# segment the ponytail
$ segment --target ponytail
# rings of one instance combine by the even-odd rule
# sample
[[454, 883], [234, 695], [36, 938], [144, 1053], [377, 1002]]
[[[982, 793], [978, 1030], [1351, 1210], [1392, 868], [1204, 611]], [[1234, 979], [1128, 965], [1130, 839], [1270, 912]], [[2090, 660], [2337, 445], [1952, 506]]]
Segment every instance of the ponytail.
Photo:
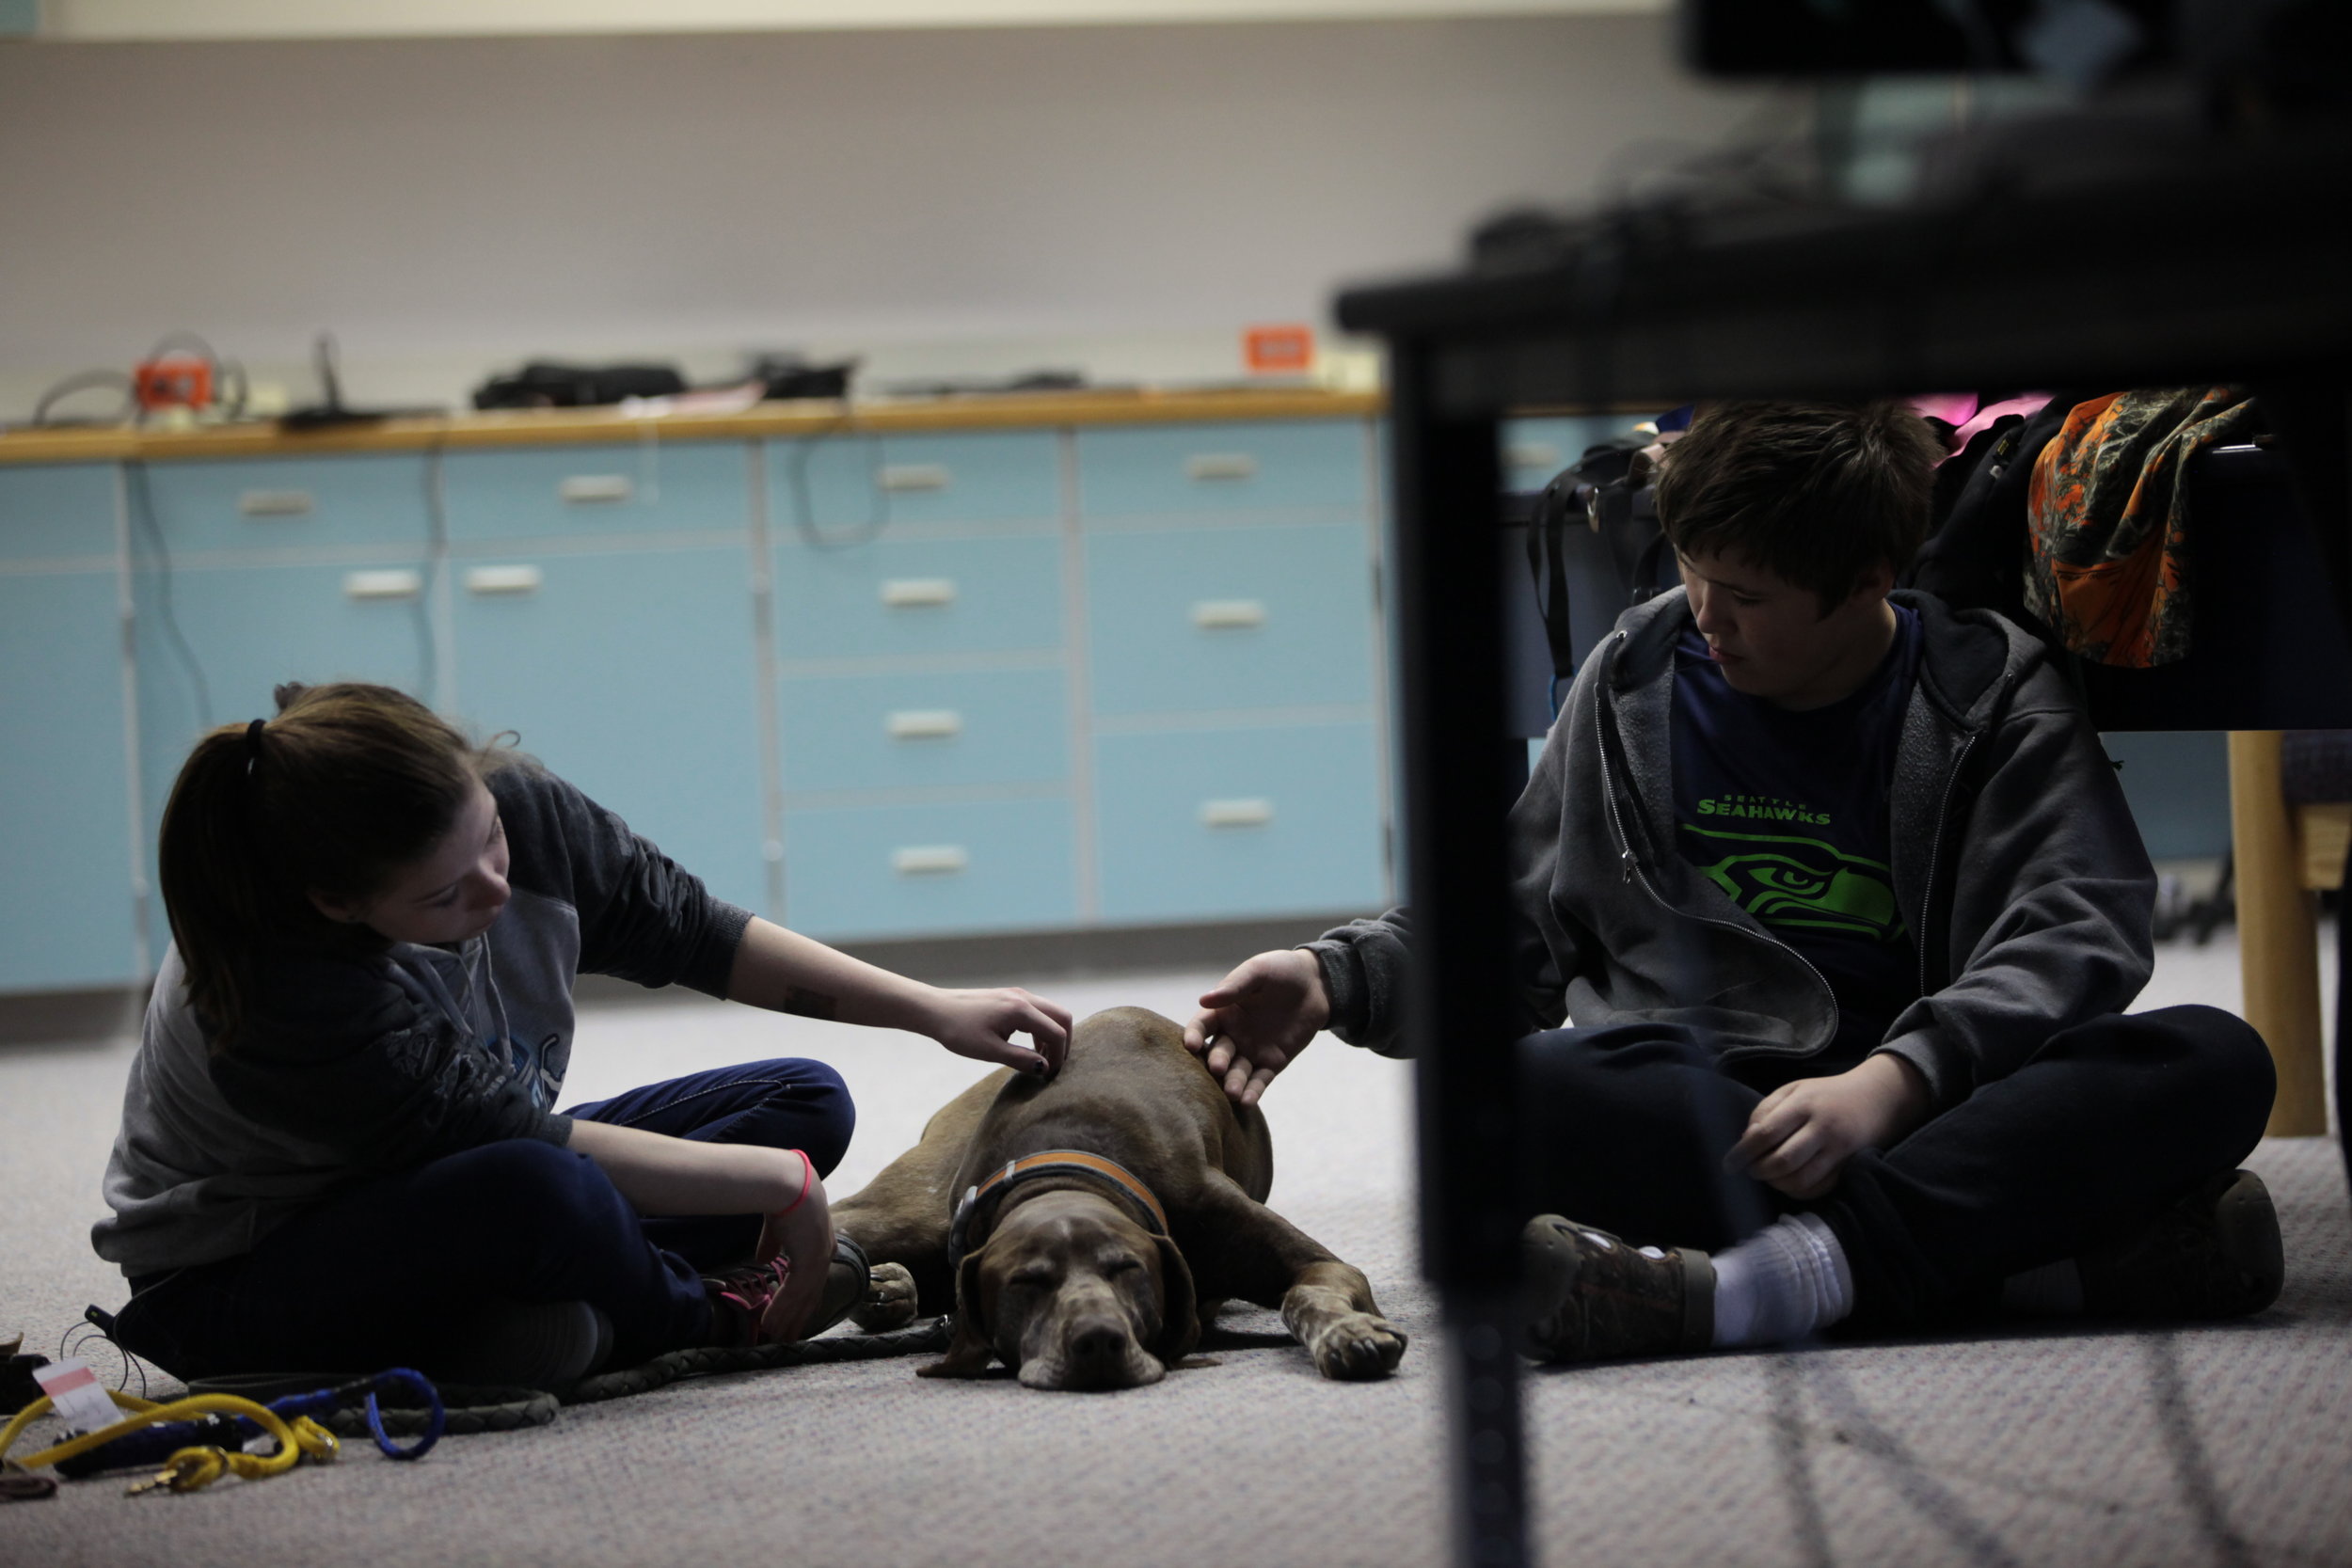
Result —
[[159, 883], [185, 973], [188, 999], [216, 1053], [231, 1048], [252, 1009], [262, 960], [269, 952], [302, 949], [359, 957], [382, 953], [388, 943], [366, 926], [331, 920], [313, 904], [312, 894], [342, 901], [362, 900], [382, 890], [400, 867], [421, 857], [450, 830], [475, 784], [498, 759], [410, 696], [389, 688], [354, 683], [277, 688], [277, 718], [215, 728], [198, 742], [178, 776], [163, 816], [159, 847]]

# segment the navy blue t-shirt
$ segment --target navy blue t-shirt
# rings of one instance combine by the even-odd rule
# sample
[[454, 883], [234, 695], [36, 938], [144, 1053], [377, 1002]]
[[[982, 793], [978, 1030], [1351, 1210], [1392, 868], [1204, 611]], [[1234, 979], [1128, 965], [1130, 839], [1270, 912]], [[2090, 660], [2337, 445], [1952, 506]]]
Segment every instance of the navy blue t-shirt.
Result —
[[1693, 625], [1677, 640], [1672, 733], [1676, 835], [1681, 855], [1776, 937], [1813, 963], [1839, 1002], [1839, 1030], [1822, 1062], [1857, 1062], [1882, 1041], [1893, 1019], [1918, 995], [1915, 946], [1896, 905], [1890, 864], [1889, 798], [1901, 721], [1916, 673], [1921, 639], [1917, 614], [1897, 606], [1897, 634], [1880, 668], [1854, 692], [1828, 706], [1797, 713], [1731, 689]]

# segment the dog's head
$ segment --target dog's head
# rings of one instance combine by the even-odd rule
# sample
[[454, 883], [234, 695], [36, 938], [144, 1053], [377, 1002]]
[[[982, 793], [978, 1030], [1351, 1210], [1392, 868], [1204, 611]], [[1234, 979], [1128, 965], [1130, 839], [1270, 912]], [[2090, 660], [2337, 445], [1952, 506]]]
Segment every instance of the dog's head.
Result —
[[1006, 1207], [985, 1245], [964, 1258], [958, 1271], [955, 1338], [943, 1361], [921, 1370], [928, 1376], [977, 1376], [997, 1357], [1018, 1371], [1022, 1384], [1036, 1388], [1087, 1390], [1133, 1387], [1159, 1381], [1199, 1340], [1194, 1282], [1180, 1252], [1169, 1240], [1151, 1233], [1104, 1195], [1083, 1191], [1052, 1189]]

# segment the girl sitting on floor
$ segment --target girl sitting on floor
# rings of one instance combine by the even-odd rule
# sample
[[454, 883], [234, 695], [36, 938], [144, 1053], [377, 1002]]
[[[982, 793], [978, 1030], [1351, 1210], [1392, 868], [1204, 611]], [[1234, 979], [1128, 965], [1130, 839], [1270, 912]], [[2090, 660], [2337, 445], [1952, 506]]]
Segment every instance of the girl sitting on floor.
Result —
[[855, 1114], [838, 1074], [813, 1060], [755, 1061], [556, 1111], [574, 1031], [572, 982], [581, 971], [691, 989], [773, 1010], [925, 1034], [960, 1055], [1050, 1074], [1067, 1047], [1069, 1014], [1023, 990], [939, 990], [866, 964], [728, 905], [581, 792], [515, 752], [478, 747], [416, 700], [383, 686], [280, 687], [276, 719], [213, 730], [182, 768], [162, 821], [159, 874], [173, 937], [155, 981], [103, 1190], [114, 1214], [93, 1227], [96, 1251], [123, 1269], [135, 1293], [115, 1325], [121, 1344], [183, 1378], [275, 1370], [369, 1370], [402, 1364], [469, 1381], [552, 1386], [680, 1347], [788, 1342], [839, 1319], [866, 1291], [864, 1259], [835, 1240], [820, 1179], [846, 1151]]

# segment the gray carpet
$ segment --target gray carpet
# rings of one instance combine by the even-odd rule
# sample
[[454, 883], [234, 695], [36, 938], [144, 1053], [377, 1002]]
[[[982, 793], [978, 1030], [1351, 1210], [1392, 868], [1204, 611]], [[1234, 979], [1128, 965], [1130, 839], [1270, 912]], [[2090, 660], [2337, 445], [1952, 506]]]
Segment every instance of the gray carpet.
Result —
[[[0, 1564], [543, 1563], [570, 1568], [676, 1561], [829, 1565], [1435, 1563], [1444, 1559], [1443, 1452], [1432, 1295], [1414, 1275], [1406, 1072], [1401, 1066], [1327, 1044], [1307, 1053], [1273, 1095], [1278, 1208], [1368, 1272], [1390, 1314], [1416, 1337], [1398, 1377], [1379, 1386], [1326, 1385], [1265, 1312], [1228, 1313], [1210, 1347], [1220, 1363], [1121, 1395], [1046, 1395], [1009, 1383], [919, 1383], [903, 1360], [706, 1379], [564, 1413], [542, 1431], [448, 1440], [421, 1465], [388, 1465], [360, 1443], [338, 1465], [185, 1497], [122, 1497], [119, 1485], [84, 1481], [49, 1502], [0, 1506]], [[1540, 1560], [1552, 1564], [2352, 1563], [2352, 1221], [2332, 1141], [2267, 1143], [2256, 1158], [2284, 1213], [2291, 1274], [2280, 1306], [2245, 1323], [2153, 1334], [2069, 1331], [1742, 1354], [1537, 1373], [1529, 1386]], [[85, 1302], [118, 1303], [121, 1287], [86, 1246], [128, 1046], [0, 1051], [0, 1331], [52, 1353]], [[755, 1054], [817, 1054], [842, 1068], [861, 1103], [859, 1141], [832, 1188], [846, 1194], [910, 1141], [926, 1114], [978, 1070], [923, 1042], [691, 1002], [590, 1013], [569, 1088], [580, 1097]], [[1206, 976], [1153, 976], [1048, 988], [1080, 1011], [1121, 1002], [1178, 1012]], [[2206, 966], [2163, 978], [2147, 1004], [2214, 995], [2227, 973], [2217, 953]]]

